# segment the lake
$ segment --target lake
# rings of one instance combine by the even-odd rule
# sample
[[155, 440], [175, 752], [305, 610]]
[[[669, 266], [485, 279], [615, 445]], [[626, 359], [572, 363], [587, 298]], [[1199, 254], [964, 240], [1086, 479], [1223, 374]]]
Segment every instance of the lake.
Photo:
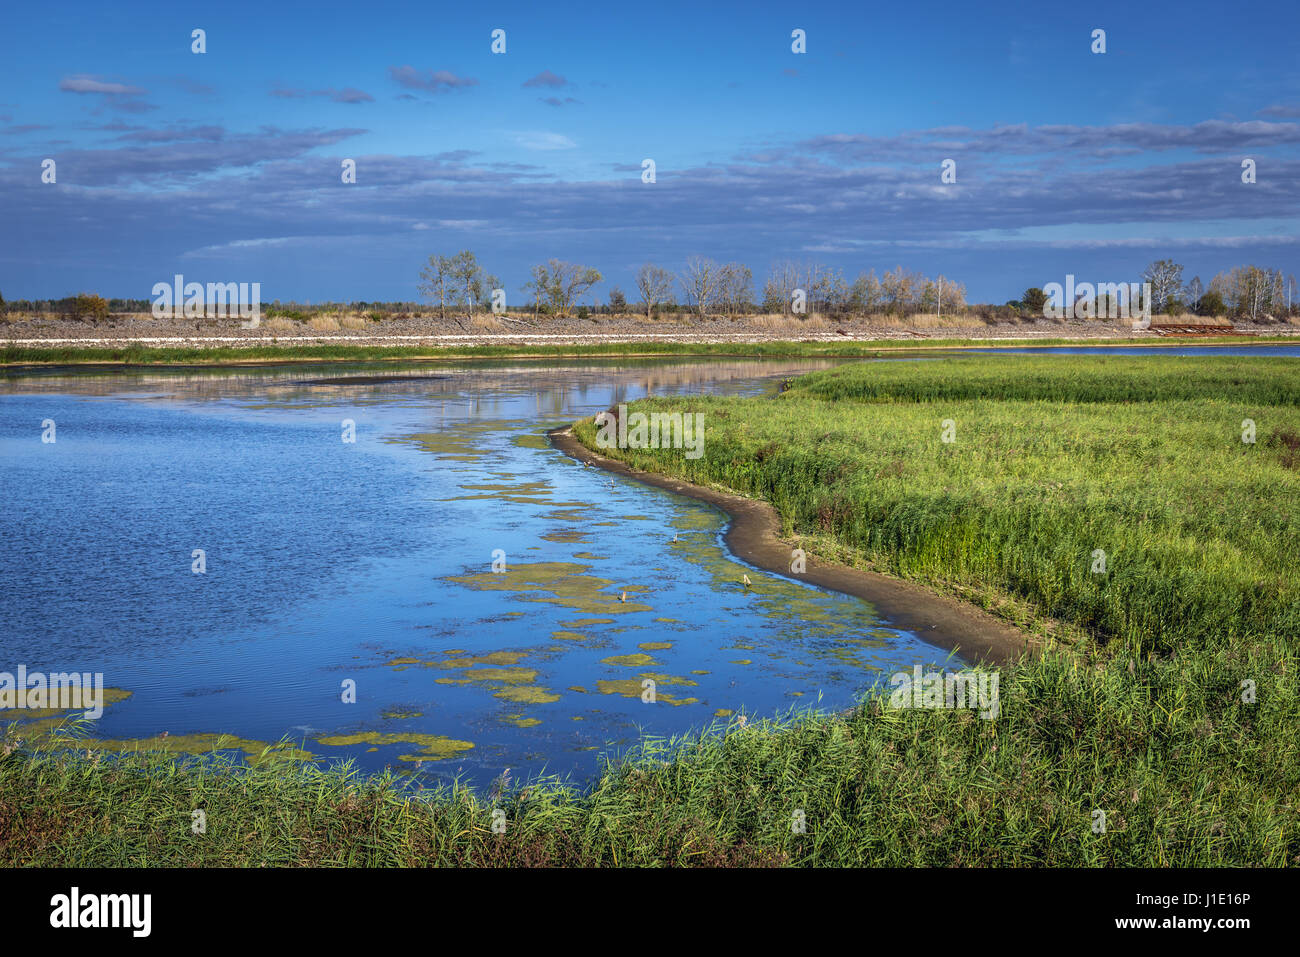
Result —
[[[232, 735], [248, 756], [285, 736], [316, 758], [484, 786], [508, 767], [516, 780], [550, 773], [582, 785], [642, 735], [669, 737], [731, 719], [776, 716], [794, 708], [842, 709], [898, 671], [963, 663], [884, 619], [867, 603], [744, 564], [722, 542], [726, 516], [709, 505], [583, 466], [551, 447], [545, 431], [644, 395], [761, 394], [784, 378], [835, 364], [835, 360], [737, 360], [664, 358], [423, 363], [330, 363], [228, 368], [39, 369], [0, 377], [0, 467], [7, 505], [0, 515], [0, 584], [6, 596], [0, 670], [101, 672], [118, 694], [94, 726], [94, 735], [123, 748], [164, 733], [176, 748], [205, 751], [217, 733]], [[1296, 345], [1242, 347], [1024, 348], [1017, 352], [1300, 355]], [[654, 681], [654, 701], [643, 701], [646, 680]], [[55, 442], [41, 441], [52, 420]]]
[[[549, 446], [546, 430], [648, 394], [758, 394], [785, 377], [828, 366], [828, 361], [658, 359], [437, 364], [332, 364], [184, 370], [48, 370], [0, 379], [0, 468], [5, 488], [0, 569], [6, 611], [0, 670], [103, 672], [105, 685], [130, 694], [106, 707], [93, 732], [123, 748], [166, 731], [174, 747], [203, 751], [217, 733], [233, 734], [248, 755], [285, 735], [314, 757], [485, 785], [508, 767], [516, 780], [549, 773], [583, 784], [643, 734], [668, 737], [740, 716], [774, 716], [795, 708], [841, 709], [900, 669], [961, 662], [879, 617], [867, 603], [739, 563], [721, 542], [726, 517], [711, 506], [583, 466]], [[655, 701], [642, 701], [646, 678], [655, 682]], [[46, 420], [54, 421], [54, 443], [41, 442]]]

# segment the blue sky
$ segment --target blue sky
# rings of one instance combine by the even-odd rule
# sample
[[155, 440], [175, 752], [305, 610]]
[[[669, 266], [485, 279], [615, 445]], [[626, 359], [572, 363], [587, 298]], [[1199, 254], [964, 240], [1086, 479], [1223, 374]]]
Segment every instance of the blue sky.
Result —
[[[759, 281], [774, 260], [818, 261], [853, 274], [901, 266], [964, 281], [971, 300], [1001, 302], [1072, 272], [1089, 281], [1129, 281], [1153, 258], [1172, 257], [1203, 278], [1246, 261], [1300, 273], [1300, 6], [1293, 0], [1193, 3], [954, 3], [515, 4], [151, 3], [12, 5], [5, 13], [0, 93], [0, 290], [7, 299], [56, 297], [80, 290], [141, 298], [178, 271], [195, 281], [260, 281], [265, 300], [414, 300], [417, 271], [428, 254], [473, 249], [518, 302], [529, 264], [553, 257], [584, 262], [630, 293], [634, 268], [649, 260], [676, 270], [693, 253], [750, 265]], [[357, 160], [357, 184], [339, 181], [343, 158]], [[792, 29], [807, 31], [807, 54], [791, 52]], [[1241, 160], [1256, 160], [1257, 183], [1241, 183]], [[492, 29], [506, 30], [506, 54], [490, 52]], [[1106, 29], [1107, 53], [1090, 52], [1093, 29]], [[206, 30], [207, 53], [191, 53], [192, 29]], [[57, 161], [57, 183], [40, 182], [44, 158]], [[657, 183], [641, 183], [642, 159], [655, 159]], [[940, 183], [940, 165], [956, 160], [957, 184]]]

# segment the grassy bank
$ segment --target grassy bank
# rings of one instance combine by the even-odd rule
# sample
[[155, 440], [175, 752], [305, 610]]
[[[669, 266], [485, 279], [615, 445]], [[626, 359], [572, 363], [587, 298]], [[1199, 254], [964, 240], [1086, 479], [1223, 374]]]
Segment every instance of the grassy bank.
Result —
[[[1001, 671], [1000, 715], [992, 721], [962, 710], [893, 710], [878, 696], [847, 715], [798, 714], [770, 724], [730, 725], [678, 742], [648, 740], [583, 794], [548, 782], [510, 785], [498, 798], [452, 789], [413, 796], [406, 782], [299, 765], [271, 754], [253, 769], [201, 758], [177, 768], [165, 754], [88, 757], [8, 739], [0, 761], [0, 864], [934, 865], [1281, 866], [1300, 864], [1300, 708], [1296, 563], [1300, 556], [1300, 402], [1293, 360], [997, 356], [849, 366], [801, 378], [776, 398], [642, 399], [631, 410], [704, 411], [706, 453], [696, 461], [672, 451], [614, 451], [641, 467], [768, 498], [809, 549], [928, 583], [1021, 618], [1051, 639], [1041, 657]], [[190, 833], [193, 809], [207, 811], [207, 834]], [[1244, 418], [1256, 422], [1257, 442], [1241, 442]], [[492, 833], [494, 806], [505, 812], [505, 834]], [[1097, 548], [1106, 551], [1106, 572], [1092, 572]], [[942, 442], [944, 420], [953, 420], [955, 442]], [[594, 445], [589, 422], [578, 433]]]
[[962, 339], [898, 339], [863, 341], [778, 341], [754, 343], [624, 342], [554, 345], [394, 346], [283, 342], [242, 346], [80, 346], [70, 345], [30, 346], [4, 345], [0, 350], [0, 366], [17, 366], [25, 364], [206, 364], [290, 361], [345, 361], [490, 358], [630, 357], [634, 356], [865, 357], [896, 350], [921, 350], [960, 347], [1012, 348], [1016, 347], [1062, 345], [1117, 346], [1127, 345], [1176, 346], [1211, 344], [1253, 344], [1300, 341], [1300, 335], [1245, 339], [1239, 335], [1182, 340], [1147, 338], [1084, 339], [1055, 338], [1029, 338], [1018, 340]]

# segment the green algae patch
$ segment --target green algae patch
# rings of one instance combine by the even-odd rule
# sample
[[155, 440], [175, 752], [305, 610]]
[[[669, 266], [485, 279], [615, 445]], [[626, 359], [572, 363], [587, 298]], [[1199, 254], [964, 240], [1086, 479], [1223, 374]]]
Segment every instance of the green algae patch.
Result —
[[502, 700], [526, 704], [549, 704], [560, 700], [561, 696], [540, 685], [529, 685], [527, 686], [512, 686], [504, 688], [494, 693], [494, 696]]
[[[444, 677], [435, 679], [435, 683], [449, 685], [476, 685], [490, 690], [498, 699], [523, 704], [547, 704], [560, 700], [560, 696], [549, 689], [535, 683], [539, 673], [533, 669], [515, 666], [511, 667], [468, 667], [460, 678]], [[470, 659], [462, 659], [453, 667], [466, 667], [463, 663]], [[504, 653], [512, 656], [517, 653]]]
[[561, 630], [553, 632], [550, 637], [554, 640], [567, 641], [582, 641], [586, 640], [590, 637], [577, 632]]
[[435, 432], [417, 433], [401, 437], [390, 438], [383, 440], [395, 444], [413, 444], [422, 450], [447, 461], [477, 462], [492, 451], [483, 447], [483, 439], [493, 434], [517, 431], [522, 427], [526, 428], [527, 424], [519, 420], [492, 420], [478, 422], [453, 424]]
[[460, 486], [464, 491], [477, 493], [449, 497], [439, 500], [446, 502], [484, 500], [507, 501], [520, 504], [547, 505], [573, 505], [574, 503], [555, 503], [550, 497], [553, 490], [550, 482], [544, 480], [525, 482], [466, 484]]
[[257, 765], [263, 760], [286, 759], [296, 761], [309, 761], [314, 757], [311, 753], [291, 746], [286, 743], [274, 743], [240, 738], [233, 735], [214, 733], [194, 733], [196, 734], [159, 736], [139, 739], [77, 739], [74, 747], [118, 752], [137, 751], [149, 751], [195, 755], [209, 754], [215, 751], [241, 750], [250, 764]]
[[644, 673], [634, 678], [609, 680], [601, 679], [596, 682], [597, 689], [601, 694], [622, 696], [632, 698], [640, 698], [645, 690], [641, 683], [646, 679], [654, 679], [656, 701], [670, 704], [674, 706], [686, 705], [699, 703], [699, 699], [693, 697], [680, 699], [667, 692], [660, 690], [663, 686], [681, 685], [686, 686], [694, 686], [698, 683], [683, 677], [651, 673]]
[[596, 625], [613, 624], [616, 619], [608, 618], [584, 618], [566, 621], [560, 623], [562, 627], [571, 629], [591, 626]]
[[[651, 610], [650, 606], [631, 600], [623, 602], [618, 594], [605, 591], [615, 584], [609, 579], [587, 574], [590, 566], [568, 562], [538, 562], [513, 565], [504, 575], [488, 572], [465, 576], [450, 576], [444, 580], [479, 590], [508, 591], [518, 592], [524, 600], [556, 604], [592, 615], [622, 614]], [[642, 590], [644, 586], [630, 586], [620, 590], [631, 593]]]
[[534, 717], [526, 717], [519, 715], [508, 715], [502, 717], [502, 721], [520, 728], [525, 728], [532, 727], [542, 724], [541, 720]]
[[525, 434], [513, 436], [510, 440], [511, 444], [517, 447], [542, 450], [546, 450], [551, 447], [549, 442], [544, 434], [534, 433], [525, 433]]
[[377, 746], [400, 744], [413, 744], [421, 747], [417, 755], [401, 755], [400, 759], [405, 761], [440, 760], [451, 758], [474, 747], [473, 743], [438, 735], [411, 733], [360, 732], [352, 734], [323, 736], [316, 739], [319, 744], [331, 747], [346, 747], [362, 744]]
[[526, 656], [526, 652], [514, 652], [498, 651], [476, 656], [454, 657], [444, 661], [435, 663], [436, 667], [444, 669], [470, 668], [481, 665], [515, 666], [518, 661]]
[[[410, 657], [392, 659], [385, 663], [389, 666], [397, 666], [397, 670], [403, 670], [407, 666], [417, 666], [444, 670], [472, 668], [477, 665], [492, 665], [513, 666], [528, 654], [524, 652], [497, 651], [479, 655], [470, 655], [460, 649], [444, 651], [450, 657], [444, 660], [432, 660]], [[448, 683], [444, 680], [439, 679], [441, 683]]]
[[[26, 708], [0, 707], [0, 722], [14, 721], [22, 723], [87, 711], [84, 695], [83, 706], [78, 708], [60, 708], [50, 707]], [[123, 689], [107, 687], [100, 690], [99, 701], [100, 706], [105, 708], [131, 697], [133, 693]]]
[[581, 560], [600, 561], [608, 560], [608, 556], [604, 556], [584, 551], [574, 553], [574, 557]]
[[715, 717], [727, 717], [731, 716], [734, 712], [730, 709], [724, 708], [720, 708], [715, 711]]
[[736, 659], [731, 662], [732, 664], [741, 665], [748, 665], [752, 664], [752, 659]]
[[670, 650], [673, 646], [673, 642], [647, 642], [638, 644], [638, 648], [648, 651]]
[[423, 712], [414, 710], [402, 709], [381, 711], [380, 716], [386, 720], [404, 720], [421, 717], [423, 716]]
[[628, 654], [613, 656], [602, 659], [601, 664], [620, 667], [642, 667], [656, 663], [655, 659], [649, 655], [641, 653]]
[[578, 685], [572, 685], [574, 686], [569, 686], [567, 690], [575, 692], [584, 694], [588, 693], [586, 688], [582, 686]]
[[540, 538], [546, 541], [564, 544], [575, 544], [584, 542], [588, 539], [588, 535], [576, 529], [562, 529], [541, 535]]

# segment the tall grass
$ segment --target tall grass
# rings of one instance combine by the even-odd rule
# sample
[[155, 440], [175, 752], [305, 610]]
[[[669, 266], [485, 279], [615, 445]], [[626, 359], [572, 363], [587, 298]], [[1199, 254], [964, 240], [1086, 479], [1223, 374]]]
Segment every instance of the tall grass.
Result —
[[[657, 866], [862, 865], [889, 866], [1285, 866], [1300, 863], [1300, 821], [1294, 804], [1300, 783], [1300, 711], [1294, 666], [1252, 653], [1139, 661], [1058, 651], [1004, 676], [1000, 719], [988, 722], [969, 712], [891, 710], [874, 698], [846, 716], [801, 713], [742, 727], [735, 723], [680, 740], [645, 739], [585, 792], [553, 782], [523, 782], [494, 797], [455, 787], [426, 791], [388, 775], [364, 777], [348, 766], [324, 769], [265, 759], [252, 768], [209, 756], [176, 764], [165, 754], [128, 754], [96, 764], [63, 751], [19, 749], [0, 759], [0, 864], [55, 866]], [[1258, 705], [1242, 704], [1238, 680], [1257, 680]], [[192, 834], [192, 810], [206, 812], [206, 834]], [[505, 833], [492, 831], [495, 809], [504, 812]], [[1106, 833], [1094, 833], [1097, 810], [1106, 813]]]
[[[1300, 637], [1300, 479], [1288, 438], [1300, 434], [1300, 380], [1291, 359], [1096, 357], [987, 357], [906, 364], [861, 364], [808, 375], [773, 401], [703, 398], [687, 403], [706, 417], [705, 455], [689, 461], [682, 451], [624, 450], [613, 453], [637, 465], [770, 500], [791, 530], [836, 555], [897, 575], [959, 590], [990, 605], [1003, 595], [1030, 601], [1043, 617], [1069, 621], [1138, 655], [1238, 644]], [[681, 398], [636, 403], [631, 409], [681, 409]], [[1256, 423], [1256, 443], [1241, 441], [1245, 419]], [[943, 423], [951, 420], [955, 442], [943, 443]], [[592, 443], [595, 428], [587, 422], [578, 435]], [[1097, 551], [1104, 552], [1105, 572], [1095, 572]]]

